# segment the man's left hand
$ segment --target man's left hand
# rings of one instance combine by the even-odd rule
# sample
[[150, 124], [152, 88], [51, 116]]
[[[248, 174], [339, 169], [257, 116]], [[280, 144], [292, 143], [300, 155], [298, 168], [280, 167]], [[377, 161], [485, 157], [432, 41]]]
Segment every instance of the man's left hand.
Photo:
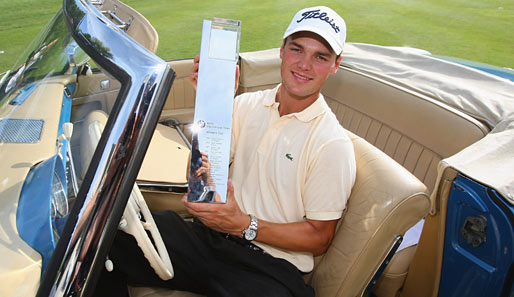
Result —
[[183, 197], [182, 201], [186, 207], [189, 213], [199, 219], [203, 224], [212, 229], [224, 233], [229, 233], [233, 235], [241, 237], [242, 232], [250, 223], [250, 217], [242, 212], [235, 199], [233, 186], [231, 181], [229, 179], [227, 189], [227, 199], [226, 203], [207, 203], [187, 202], [187, 195]]

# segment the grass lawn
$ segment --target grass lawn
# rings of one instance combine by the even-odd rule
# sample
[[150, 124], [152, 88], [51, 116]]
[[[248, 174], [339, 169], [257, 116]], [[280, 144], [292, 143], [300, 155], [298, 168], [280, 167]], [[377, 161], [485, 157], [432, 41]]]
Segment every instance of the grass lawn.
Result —
[[[230, 18], [242, 20], [241, 52], [280, 47], [282, 35], [294, 13], [301, 8], [320, 4], [330, 6], [345, 18], [348, 28], [347, 41], [422, 48], [438, 55], [451, 56], [506, 67], [514, 68], [514, 35], [512, 31], [514, 27], [514, 1], [510, 0], [349, 0], [316, 1], [306, 0], [221, 0], [201, 1], [179, 0], [124, 0], [130, 5], [146, 16], [158, 31], [160, 38], [159, 48], [157, 54], [164, 59], [174, 59], [191, 57], [200, 51], [201, 20], [216, 17]], [[0, 72], [9, 69], [31, 41], [61, 6], [62, 2], [58, 0], [0, 0]]]

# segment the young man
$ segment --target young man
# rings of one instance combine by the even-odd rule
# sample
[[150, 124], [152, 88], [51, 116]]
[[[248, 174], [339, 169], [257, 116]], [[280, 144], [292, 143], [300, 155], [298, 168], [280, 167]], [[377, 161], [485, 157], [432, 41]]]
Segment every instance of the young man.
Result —
[[[280, 50], [282, 83], [274, 89], [240, 95], [235, 99], [231, 153], [232, 159], [232, 179], [228, 185], [227, 204], [192, 203], [182, 200], [189, 212], [196, 218], [195, 222], [185, 222], [172, 212], [156, 213], [154, 217], [167, 247], [175, 270], [175, 278], [164, 283], [155, 276], [131, 237], [120, 232], [110, 255], [116, 267], [124, 272], [123, 280], [136, 285], [161, 286], [215, 296], [314, 296], [313, 289], [304, 283], [303, 274], [313, 270], [313, 255], [323, 254], [331, 243], [337, 222], [341, 216], [355, 178], [355, 163], [352, 143], [319, 92], [328, 76], [335, 73], [339, 66], [346, 33], [345, 23], [339, 15], [327, 7], [314, 7], [301, 10], [296, 14], [284, 35], [284, 40]], [[195, 82], [197, 66], [196, 62], [192, 77]]]

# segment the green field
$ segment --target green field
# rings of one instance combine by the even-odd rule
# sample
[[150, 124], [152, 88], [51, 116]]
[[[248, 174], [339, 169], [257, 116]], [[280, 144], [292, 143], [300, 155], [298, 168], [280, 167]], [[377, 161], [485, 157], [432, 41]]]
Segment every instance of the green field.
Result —
[[[241, 47], [242, 52], [276, 47], [280, 46], [283, 33], [294, 13], [305, 6], [326, 5], [337, 11], [345, 18], [348, 28], [348, 41], [383, 45], [406, 46], [421, 48], [438, 55], [452, 56], [507, 67], [514, 68], [514, 1], [510, 0], [349, 0], [318, 1], [300, 0], [226, 0], [220, 1], [160, 0], [128, 0], [123, 1], [135, 8], [150, 20], [159, 33], [160, 41], [157, 54], [164, 59], [173, 59], [191, 57], [198, 53], [200, 45], [201, 20], [216, 17], [229, 18], [243, 20]], [[61, 0], [0, 0], [0, 72], [9, 69], [30, 42], [61, 6]]]

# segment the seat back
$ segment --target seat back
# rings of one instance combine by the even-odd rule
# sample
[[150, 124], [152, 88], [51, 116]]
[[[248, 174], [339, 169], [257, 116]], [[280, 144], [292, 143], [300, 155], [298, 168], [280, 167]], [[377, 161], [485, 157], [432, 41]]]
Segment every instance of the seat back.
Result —
[[342, 67], [336, 74], [329, 77], [323, 87], [322, 92], [327, 102], [343, 127], [363, 138], [384, 152], [411, 172], [426, 185], [429, 191], [433, 190], [437, 176], [437, 165], [441, 159], [449, 157], [482, 138], [487, 134], [487, 128], [478, 121], [467, 115], [426, 96], [400, 87], [374, 77], [367, 76], [360, 72]]
[[269, 89], [274, 87], [281, 82], [281, 77], [280, 70], [281, 60], [279, 54], [279, 49], [271, 49], [267, 50], [244, 53], [240, 53], [240, 68], [239, 92], [242, 93]]
[[316, 258], [315, 269], [305, 278], [316, 290], [316, 295], [325, 297], [332, 296], [361, 296], [377, 270], [386, 257], [394, 243], [397, 236], [404, 234], [406, 230], [416, 223], [428, 213], [430, 203], [425, 185], [404, 168], [384, 153], [358, 136], [351, 134], [356, 156], [357, 172], [356, 180], [343, 217], [338, 226], [333, 242], [325, 254]]
[[84, 178], [94, 153], [97, 145], [99, 141], [103, 130], [107, 121], [108, 115], [104, 111], [100, 110], [94, 110], [88, 114], [83, 122], [81, 128], [80, 149], [80, 153], [79, 180]]
[[169, 93], [162, 111], [160, 119], [162, 120], [170, 118], [174, 118], [183, 124], [192, 123], [194, 118], [195, 101], [196, 97], [196, 92], [193, 86], [190, 82], [189, 79], [194, 63], [193, 59], [187, 59], [183, 60], [175, 60], [166, 62], [174, 70], [176, 75], [171, 89]]

